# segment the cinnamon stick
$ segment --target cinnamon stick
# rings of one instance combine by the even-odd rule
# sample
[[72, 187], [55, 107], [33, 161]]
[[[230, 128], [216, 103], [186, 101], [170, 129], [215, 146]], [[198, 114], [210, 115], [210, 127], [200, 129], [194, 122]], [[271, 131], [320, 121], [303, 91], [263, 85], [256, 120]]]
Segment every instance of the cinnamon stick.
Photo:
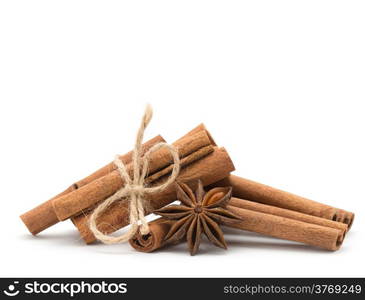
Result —
[[[233, 164], [224, 148], [220, 148], [214, 147], [214, 151], [205, 157], [190, 164], [181, 170], [177, 180], [187, 183], [191, 186], [195, 186], [198, 179], [201, 179], [204, 185], [209, 185], [227, 176], [234, 168]], [[112, 204], [99, 218], [97, 222], [99, 230], [107, 234], [111, 233], [129, 224], [128, 215], [129, 217], [128, 202], [124, 199]], [[146, 202], [147, 206], [146, 213], [147, 214], [176, 200], [175, 186], [172, 184], [163, 191], [159, 193], [146, 195]], [[78, 229], [82, 237], [86, 243], [91, 243], [95, 241], [95, 237], [90, 230], [88, 224], [88, 217], [91, 212], [87, 211], [71, 219]], [[161, 178], [151, 185], [160, 185], [166, 178]]]
[[[242, 218], [241, 222], [230, 224], [229, 227], [236, 228], [279, 238], [298, 242], [333, 251], [339, 249], [344, 239], [347, 229], [347, 225], [342, 223], [337, 222], [292, 211], [237, 198], [232, 197], [228, 203], [227, 209], [236, 215]], [[174, 222], [163, 218], [159, 218], [149, 223], [151, 232], [143, 237], [139, 232], [130, 241], [130, 245], [137, 250], [143, 252], [152, 252], [166, 245], [164, 238]]]
[[215, 184], [212, 186], [232, 186], [233, 190], [233, 196], [236, 197], [274, 206], [300, 212], [306, 214], [344, 223], [350, 228], [354, 219], [354, 214], [350, 212], [327, 205], [311, 200], [259, 183], [240, 177], [231, 174], [230, 176]]
[[143, 235], [138, 231], [135, 235], [129, 242], [132, 247], [137, 250], [141, 252], [145, 252], [147, 253], [152, 252], [165, 246], [166, 244], [165, 238], [170, 229], [174, 221], [161, 218], [156, 219], [156, 220], [149, 222], [150, 233], [146, 235]]
[[342, 241], [346, 234], [348, 229], [348, 225], [343, 223], [330, 220], [310, 215], [305, 214], [290, 210], [276, 207], [255, 202], [237, 198], [232, 197], [229, 202], [229, 205], [239, 208], [250, 210], [267, 214], [286, 218], [303, 222], [317, 225], [325, 227], [332, 228], [339, 230], [341, 234], [339, 237], [340, 241]]
[[339, 229], [322, 226], [273, 215], [247, 209], [239, 208], [228, 204], [227, 209], [238, 216], [242, 218], [242, 222], [230, 225], [231, 227], [254, 232], [274, 237], [298, 242], [333, 251], [339, 249], [343, 241], [343, 233]]
[[[59, 222], [59, 220], [54, 210], [53, 205], [53, 201], [58, 198], [62, 196], [66, 195], [91, 182], [108, 174], [116, 169], [115, 163], [111, 162], [90, 175], [81, 180], [74, 183], [65, 190], [47, 201], [27, 212], [20, 216], [21, 219], [32, 234], [35, 235], [39, 233], [49, 227]], [[164, 139], [159, 135], [149, 140], [143, 144], [143, 154], [147, 151], [154, 145], [160, 142], [164, 142]], [[132, 151], [118, 157], [123, 161], [124, 164], [129, 164], [132, 159]], [[201, 128], [202, 124], [201, 126], [196, 128]]]

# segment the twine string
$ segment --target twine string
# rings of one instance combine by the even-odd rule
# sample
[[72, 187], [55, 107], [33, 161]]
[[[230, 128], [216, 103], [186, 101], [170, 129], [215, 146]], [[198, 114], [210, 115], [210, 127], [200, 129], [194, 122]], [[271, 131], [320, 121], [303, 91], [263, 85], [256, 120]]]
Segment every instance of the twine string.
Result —
[[[178, 150], [173, 146], [164, 142], [158, 143], [153, 146], [142, 156], [142, 144], [144, 132], [152, 117], [152, 109], [150, 105], [147, 105], [140, 127], [138, 131], [132, 157], [133, 171], [133, 178], [129, 176], [126, 166], [117, 155], [114, 162], [121, 177], [124, 181], [124, 186], [117, 191], [96, 207], [89, 219], [89, 228], [97, 239], [106, 244], [113, 244], [125, 242], [134, 236], [140, 227], [140, 231], [142, 235], [148, 234], [150, 230], [147, 222], [145, 218], [144, 199], [145, 194], [150, 194], [160, 192], [165, 189], [176, 180], [180, 170], [180, 160]], [[122, 198], [126, 198], [129, 203], [129, 211], [130, 229], [124, 234], [117, 236], [112, 236], [105, 234], [98, 229], [96, 223], [98, 218], [111, 204]], [[147, 187], [144, 182], [148, 172], [149, 161], [151, 154], [162, 148], [167, 148], [172, 156], [173, 162], [173, 166], [171, 174], [165, 182], [160, 185], [152, 187]]]

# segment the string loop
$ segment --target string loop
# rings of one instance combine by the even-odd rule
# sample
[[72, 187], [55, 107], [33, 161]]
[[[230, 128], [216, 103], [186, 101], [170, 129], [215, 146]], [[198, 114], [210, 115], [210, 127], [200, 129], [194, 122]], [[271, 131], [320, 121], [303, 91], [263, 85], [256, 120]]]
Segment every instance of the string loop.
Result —
[[[145, 218], [144, 201], [145, 194], [161, 192], [168, 186], [176, 180], [180, 170], [180, 160], [178, 150], [173, 146], [163, 142], [153, 145], [142, 157], [142, 144], [144, 132], [152, 117], [152, 109], [150, 105], [147, 105], [140, 127], [138, 131], [132, 157], [133, 171], [133, 178], [129, 175], [125, 165], [117, 155], [114, 161], [119, 173], [125, 184], [111, 196], [101, 203], [93, 212], [89, 219], [89, 228], [97, 239], [106, 244], [113, 244], [125, 242], [132, 238], [140, 227], [141, 235], [149, 234], [149, 227]], [[113, 203], [122, 198], [126, 198], [129, 202], [130, 218], [130, 229], [125, 233], [119, 236], [114, 236], [106, 235], [97, 228], [96, 222], [99, 216]], [[160, 185], [152, 187], [145, 186], [145, 179], [148, 173], [149, 159], [152, 154], [162, 148], [167, 148], [172, 156], [173, 162], [173, 166], [171, 174], [165, 182]]]

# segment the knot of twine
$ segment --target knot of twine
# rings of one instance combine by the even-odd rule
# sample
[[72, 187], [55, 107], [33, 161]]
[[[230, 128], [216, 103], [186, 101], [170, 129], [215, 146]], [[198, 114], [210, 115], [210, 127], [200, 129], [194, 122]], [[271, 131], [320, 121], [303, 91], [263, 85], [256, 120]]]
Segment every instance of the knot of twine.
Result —
[[[100, 204], [94, 211], [90, 217], [89, 222], [89, 228], [97, 239], [106, 244], [113, 244], [125, 242], [134, 236], [141, 225], [140, 232], [144, 235], [150, 232], [149, 227], [145, 218], [144, 201], [144, 194], [160, 192], [174, 182], [180, 171], [180, 161], [178, 151], [175, 147], [169, 144], [163, 142], [153, 145], [142, 157], [142, 144], [144, 132], [152, 117], [152, 109], [150, 105], [147, 105], [139, 130], [138, 130], [132, 158], [133, 170], [133, 179], [129, 175], [125, 165], [117, 155], [114, 162], [121, 177], [124, 181], [124, 186]], [[119, 236], [109, 236], [100, 231], [97, 227], [96, 221], [101, 214], [114, 202], [124, 197], [129, 200], [129, 208], [130, 230]], [[146, 187], [144, 182], [148, 172], [149, 158], [152, 153], [164, 147], [168, 149], [173, 159], [173, 168], [170, 176], [163, 184], [152, 187]]]

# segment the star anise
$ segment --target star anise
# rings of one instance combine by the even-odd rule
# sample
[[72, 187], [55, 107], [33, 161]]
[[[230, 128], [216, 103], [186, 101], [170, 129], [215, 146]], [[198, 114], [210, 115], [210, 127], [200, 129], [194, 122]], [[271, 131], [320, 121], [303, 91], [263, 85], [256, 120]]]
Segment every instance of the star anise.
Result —
[[231, 197], [232, 187], [222, 187], [214, 188], [207, 192], [205, 192], [201, 181], [199, 179], [197, 189], [194, 193], [189, 186], [183, 183], [176, 183], [177, 198], [182, 203], [179, 205], [169, 205], [154, 212], [165, 218], [175, 221], [165, 238], [167, 243], [176, 243], [186, 237], [191, 256], [197, 253], [201, 240], [201, 235], [204, 233], [211, 242], [218, 247], [228, 249], [224, 238], [223, 233], [218, 224], [228, 225], [239, 221], [241, 219], [224, 208]]

